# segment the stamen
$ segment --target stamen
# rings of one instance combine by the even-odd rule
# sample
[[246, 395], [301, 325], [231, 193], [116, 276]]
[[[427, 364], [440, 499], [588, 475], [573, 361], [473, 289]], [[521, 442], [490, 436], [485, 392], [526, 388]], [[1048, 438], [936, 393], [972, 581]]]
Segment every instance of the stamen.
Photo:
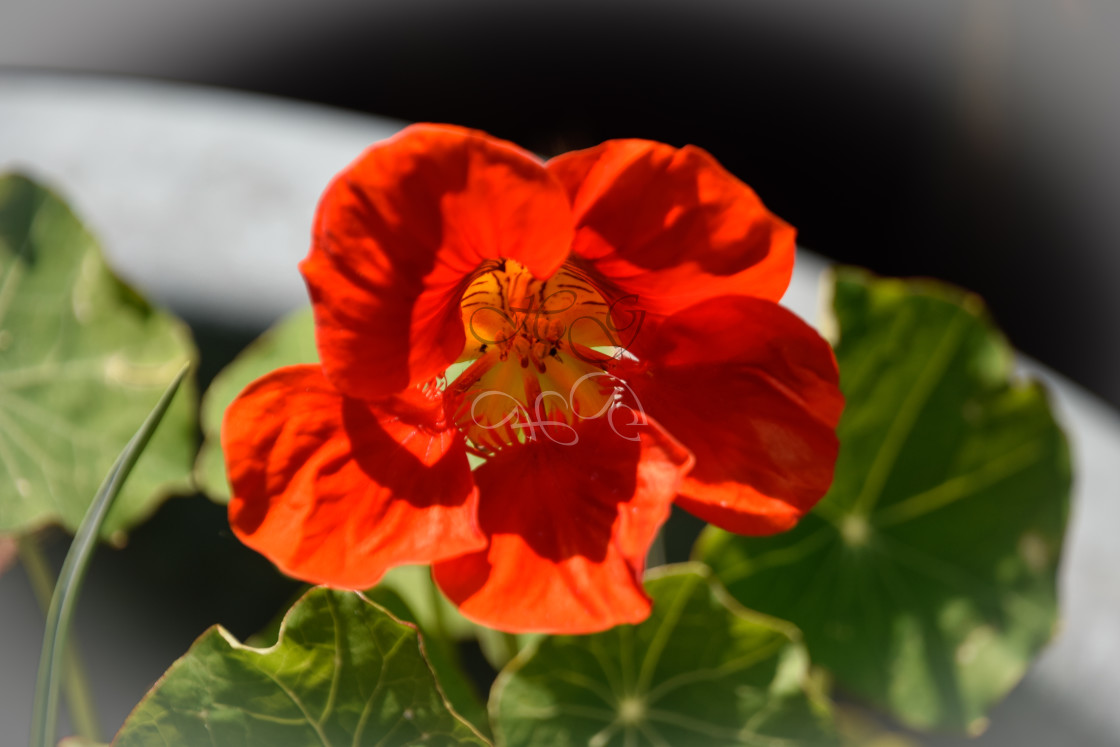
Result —
[[617, 398], [620, 381], [607, 374], [611, 356], [601, 351], [615, 349], [618, 345], [608, 303], [587, 276], [576, 267], [566, 265], [552, 278], [541, 281], [514, 259], [484, 262], [462, 293], [460, 308], [467, 340], [460, 360], [469, 367], [447, 387], [448, 411], [476, 456], [492, 455], [504, 447], [533, 439], [544, 421], [572, 425], [587, 413], [606, 411]]

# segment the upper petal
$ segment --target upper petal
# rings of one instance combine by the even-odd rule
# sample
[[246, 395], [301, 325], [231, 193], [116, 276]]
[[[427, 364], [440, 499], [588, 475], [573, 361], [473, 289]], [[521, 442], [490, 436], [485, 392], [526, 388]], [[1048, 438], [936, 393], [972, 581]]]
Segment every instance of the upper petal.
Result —
[[641, 364], [622, 364], [617, 373], [633, 388], [646, 412], [692, 452], [697, 464], [682, 482], [678, 505], [719, 527], [742, 534], [767, 534], [788, 529], [826, 493], [831, 484], [839, 444], [834, 431], [843, 407], [835, 359], [829, 345], [810, 327], [782, 306], [761, 299], [734, 297], [708, 301], [674, 315], [658, 326]]
[[589, 149], [564, 154], [549, 161], [546, 167], [563, 183], [571, 198], [576, 224], [576, 235], [573, 250], [616, 296], [636, 295], [639, 307], [655, 316], [666, 316], [711, 297], [738, 294], [778, 300], [788, 286], [794, 260], [795, 230], [768, 211], [750, 188], [720, 166], [708, 153], [691, 145], [678, 149], [661, 143], [639, 140], [614, 140]]
[[509, 143], [475, 131], [449, 126], [415, 125], [374, 146], [332, 180], [319, 205], [310, 253], [301, 266], [314, 306], [319, 353], [329, 380], [346, 394], [367, 399], [394, 393], [439, 374], [461, 354], [465, 340], [458, 302], [466, 283], [484, 260], [516, 259], [538, 278], [548, 277], [562, 264], [569, 251], [572, 234], [570, 207], [564, 190], [533, 156]]
[[396, 565], [427, 563], [479, 549], [487, 544], [477, 525], [477, 490], [473, 485], [463, 443], [457, 432], [441, 423], [442, 407], [426, 406], [423, 397], [396, 398], [376, 406], [338, 394], [315, 364], [281, 368], [249, 385], [226, 411], [221, 437], [233, 494], [229, 509], [231, 526], [238, 537], [291, 576], [336, 587], [360, 589], [374, 585], [385, 571]]
[[[433, 565], [434, 579], [465, 616], [488, 626], [515, 632], [584, 633], [606, 629], [618, 624], [639, 622], [649, 615], [650, 603], [640, 583], [646, 555], [661, 524], [666, 519], [681, 476], [692, 463], [687, 451], [653, 425], [642, 429], [638, 441], [626, 440], [614, 431], [608, 418], [584, 421], [575, 433], [554, 433], [555, 441], [545, 437], [503, 450], [474, 473], [480, 489], [480, 525], [491, 541], [486, 550]], [[579, 441], [567, 445], [575, 434]]]

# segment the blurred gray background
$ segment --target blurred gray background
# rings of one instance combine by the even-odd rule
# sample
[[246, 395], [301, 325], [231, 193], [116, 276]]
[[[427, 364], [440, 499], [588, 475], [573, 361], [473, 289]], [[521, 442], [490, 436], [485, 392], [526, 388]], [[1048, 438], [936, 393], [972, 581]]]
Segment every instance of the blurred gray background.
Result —
[[1116, 331], [1120, 316], [1120, 210], [1120, 5], [1111, 0], [628, 0], [471, 0], [354, 0], [155, 3], [145, 0], [4, 0], [0, 7], [0, 66], [116, 73], [260, 91], [404, 119], [447, 121], [483, 128], [547, 155], [622, 135], [702, 145], [756, 189], [769, 206], [800, 229], [800, 242], [832, 258], [896, 275], [931, 275], [979, 291], [1016, 346], [1120, 405], [1120, 355]]

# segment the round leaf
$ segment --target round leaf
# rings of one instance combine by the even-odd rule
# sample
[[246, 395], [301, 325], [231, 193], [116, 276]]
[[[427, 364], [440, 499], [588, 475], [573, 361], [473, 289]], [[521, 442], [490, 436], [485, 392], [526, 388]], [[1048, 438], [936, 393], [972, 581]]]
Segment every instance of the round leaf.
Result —
[[709, 528], [698, 543], [698, 557], [709, 563], [738, 601], [800, 625], [815, 662], [831, 669], [842, 688], [887, 709], [911, 727], [983, 730], [983, 714], [1011, 689], [1052, 634], [1056, 623], [1055, 577], [1067, 517], [1070, 473], [1067, 445], [1039, 385], [1011, 380], [1011, 352], [974, 297], [935, 283], [875, 279], [848, 269], [837, 276], [834, 305], [841, 340], [836, 350], [847, 406], [838, 430], [841, 446], [833, 487], [811, 515], [789, 533], [763, 538], [739, 537]]
[[[446, 610], [458, 617], [457, 610], [443, 597], [424, 599], [417, 591], [427, 586], [431, 594], [438, 594], [426, 567], [402, 566], [390, 571], [376, 587], [365, 592], [367, 598], [380, 605], [399, 619], [416, 625], [425, 642], [425, 655], [449, 704], [482, 734], [489, 734], [489, 724], [485, 708], [474, 685], [462, 669], [456, 636], [441, 623]], [[416, 578], [422, 573], [426, 579]], [[418, 582], [414, 585], [407, 582], [414, 580]]]
[[[94, 239], [57, 195], [23, 176], [10, 175], [0, 178], [0, 532], [25, 533], [54, 522], [73, 531], [81, 521], [105, 473], [183, 364], [197, 357], [188, 330], [179, 320], [154, 308], [110, 272]], [[146, 517], [166, 494], [187, 490], [195, 445], [194, 421], [195, 393], [189, 380], [175, 399], [102, 526], [102, 536], [123, 542], [124, 531]]]
[[639, 626], [624, 625], [595, 635], [549, 637], [523, 651], [500, 675], [491, 694], [490, 713], [498, 745], [633, 746], [677, 747], [734, 745], [801, 746], [835, 744], [823, 721], [824, 706], [806, 693], [807, 659], [794, 626], [745, 611], [709, 582], [702, 565], [661, 567], [647, 577], [646, 588], [654, 602], [652, 615]]
[[209, 745], [213, 747], [300, 747], [308, 745], [357, 747], [361, 745], [486, 745], [486, 740], [449, 708], [422, 653], [416, 628], [401, 622], [357, 594], [317, 588], [310, 591], [287, 613], [276, 646], [258, 650], [241, 644], [217, 625], [198, 639], [185, 656], [176, 661], [130, 715], [113, 742], [114, 747]]

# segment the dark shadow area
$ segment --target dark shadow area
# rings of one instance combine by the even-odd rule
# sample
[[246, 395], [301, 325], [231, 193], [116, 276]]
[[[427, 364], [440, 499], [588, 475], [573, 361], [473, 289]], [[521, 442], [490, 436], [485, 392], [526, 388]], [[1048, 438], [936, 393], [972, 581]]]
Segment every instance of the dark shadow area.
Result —
[[469, 679], [470, 683], [482, 702], [486, 702], [498, 673], [486, 658], [476, 638], [458, 642], [457, 651], [462, 669]]
[[[230, 530], [225, 507], [214, 503], [201, 495], [171, 499], [148, 521], [133, 530], [125, 549], [99, 551], [92, 566], [87, 594], [118, 609], [146, 609], [155, 618], [158, 610], [174, 610], [173, 614], [157, 615], [167, 637], [183, 642], [182, 654], [197, 635], [211, 625], [220, 623], [241, 640], [263, 629], [286, 603], [290, 602], [301, 584], [280, 574], [267, 559], [243, 545]], [[167, 661], [154, 663], [165, 668]]]
[[669, 519], [661, 530], [664, 541], [666, 563], [682, 563], [691, 560], [694, 545], [701, 532], [709, 524], [674, 505]]

